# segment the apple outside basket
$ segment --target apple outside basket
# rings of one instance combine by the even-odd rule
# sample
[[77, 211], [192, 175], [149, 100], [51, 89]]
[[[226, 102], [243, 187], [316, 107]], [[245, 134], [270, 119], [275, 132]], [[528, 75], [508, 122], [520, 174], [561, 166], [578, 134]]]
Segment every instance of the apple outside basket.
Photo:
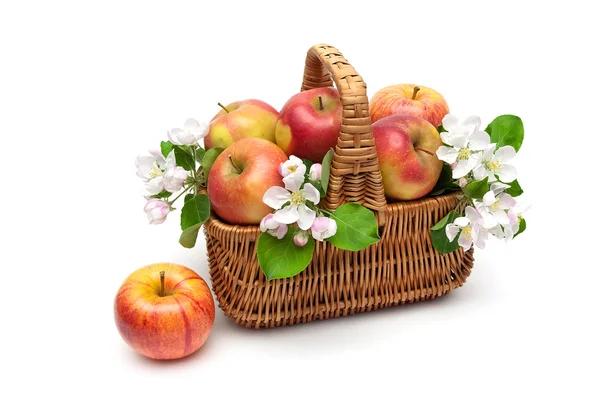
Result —
[[376, 213], [381, 240], [364, 250], [356, 252], [341, 250], [326, 242], [317, 242], [312, 260], [303, 272], [293, 277], [268, 281], [259, 266], [256, 251], [257, 240], [261, 232], [258, 226], [228, 225], [212, 215], [204, 227], [212, 283], [219, 305], [227, 316], [233, 318], [237, 324], [255, 328], [283, 326], [342, 316], [396, 305], [437, 298], [462, 285], [470, 273], [473, 263], [473, 250], [466, 252], [460, 249], [448, 254], [441, 254], [432, 247], [429, 229], [457, 205], [458, 200], [455, 194], [391, 203], [386, 202], [372, 131], [365, 82], [336, 48], [328, 45], [315, 45], [308, 51], [301, 90], [333, 86], [334, 81], [340, 94], [343, 111], [341, 131], [334, 152], [327, 195], [319, 205], [331, 211], [348, 202], [358, 202]]

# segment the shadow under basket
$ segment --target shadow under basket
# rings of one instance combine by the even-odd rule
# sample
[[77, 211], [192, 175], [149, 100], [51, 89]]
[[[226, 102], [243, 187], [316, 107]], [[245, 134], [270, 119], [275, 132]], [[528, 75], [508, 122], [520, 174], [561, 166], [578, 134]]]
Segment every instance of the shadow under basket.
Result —
[[238, 324], [251, 328], [274, 327], [337, 317], [396, 305], [437, 298], [461, 286], [469, 275], [473, 264], [473, 250], [466, 252], [460, 249], [448, 254], [441, 254], [432, 247], [429, 229], [458, 205], [457, 193], [387, 204], [385, 196], [374, 141], [372, 136], [366, 85], [360, 76], [336, 48], [328, 45], [315, 45], [307, 54], [302, 90], [335, 85], [339, 91], [343, 109], [341, 131], [334, 151], [327, 194], [318, 205], [331, 211], [348, 202], [356, 202], [372, 210], [377, 218], [381, 240], [362, 251], [356, 252], [341, 250], [326, 242], [317, 242], [311, 262], [303, 272], [291, 278], [267, 280], [258, 263], [256, 247], [260, 231], [258, 226], [228, 225], [213, 214], [204, 225], [211, 280], [220, 308]]

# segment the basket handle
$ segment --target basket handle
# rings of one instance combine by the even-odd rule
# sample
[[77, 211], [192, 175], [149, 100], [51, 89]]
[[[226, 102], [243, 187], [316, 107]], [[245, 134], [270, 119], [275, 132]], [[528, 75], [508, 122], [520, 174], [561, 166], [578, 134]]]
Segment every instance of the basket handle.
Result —
[[342, 120], [341, 131], [334, 152], [327, 194], [323, 204], [326, 209], [333, 210], [348, 202], [356, 202], [376, 212], [380, 226], [384, 224], [386, 203], [374, 140], [372, 134], [366, 85], [362, 78], [335, 47], [323, 43], [310, 48], [307, 54], [301, 91], [317, 88], [333, 86], [333, 81], [339, 92], [342, 105]]

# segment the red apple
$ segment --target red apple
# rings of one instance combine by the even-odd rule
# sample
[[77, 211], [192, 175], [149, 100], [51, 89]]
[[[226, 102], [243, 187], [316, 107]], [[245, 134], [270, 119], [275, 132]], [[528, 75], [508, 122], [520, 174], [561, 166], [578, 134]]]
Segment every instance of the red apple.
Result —
[[204, 280], [192, 270], [178, 264], [158, 263], [138, 269], [127, 278], [119, 290], [114, 303], [115, 321], [122, 338], [136, 351], [148, 357], [156, 359], [175, 359], [184, 357], [198, 350], [208, 338], [215, 316], [215, 305], [210, 289]]
[[441, 173], [443, 163], [436, 157], [436, 150], [443, 144], [436, 128], [426, 120], [418, 117], [406, 115], [395, 115], [381, 119], [372, 125], [385, 194], [390, 200], [411, 200], [425, 196], [433, 189]]
[[246, 138], [234, 143], [222, 152], [215, 161], [209, 173], [207, 189], [212, 209], [224, 220], [230, 223], [243, 225], [250, 224], [258, 224], [265, 215], [273, 210], [262, 201], [264, 193], [272, 186], [283, 186], [282, 178], [279, 172], [279, 165], [287, 160], [287, 156], [277, 145], [264, 139], [252, 138]]
[[279, 114], [275, 132], [276, 142], [284, 151], [288, 155], [293, 155], [316, 162], [321, 162], [328, 150], [336, 145], [341, 127], [342, 107], [338, 91], [330, 87], [309, 90], [296, 94], [286, 102]]
[[449, 113], [449, 108], [445, 99], [436, 91], [425, 86], [409, 84], [401, 84], [386, 87], [376, 92], [370, 102], [370, 112], [372, 123], [391, 115], [413, 115], [424, 119], [428, 121], [436, 127], [440, 125], [444, 116]]
[[234, 142], [245, 138], [252, 137], [261, 138], [275, 143], [275, 127], [278, 116], [278, 112], [270, 105], [260, 100], [250, 99], [236, 102], [223, 106], [219, 103], [223, 109], [214, 116], [209, 125], [209, 131], [207, 135], [204, 139], [204, 144], [207, 149], [214, 147], [226, 148]]

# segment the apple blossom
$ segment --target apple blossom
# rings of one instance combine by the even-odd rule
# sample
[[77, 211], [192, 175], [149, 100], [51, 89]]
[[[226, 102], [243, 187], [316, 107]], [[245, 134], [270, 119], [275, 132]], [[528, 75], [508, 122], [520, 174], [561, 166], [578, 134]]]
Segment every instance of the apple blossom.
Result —
[[162, 200], [153, 198], [153, 199], [148, 200], [143, 210], [147, 213], [147, 218], [151, 224], [162, 224], [165, 220], [167, 216], [170, 211], [170, 204]]
[[273, 219], [273, 214], [271, 213], [262, 218], [260, 225], [260, 229], [262, 232], [266, 232], [273, 236], [279, 238], [277, 239], [282, 239], [286, 234], [288, 230], [288, 226], [285, 224], [281, 224]]
[[314, 163], [311, 167], [309, 171], [309, 179], [314, 182], [319, 181], [321, 180], [322, 172], [322, 165], [318, 163]]
[[169, 169], [164, 173], [163, 178], [164, 189], [169, 192], [173, 193], [179, 191], [183, 186], [185, 182], [189, 177], [188, 173], [183, 167], [176, 166], [176, 167]]
[[208, 126], [195, 120], [190, 118], [185, 121], [183, 128], [174, 128], [167, 132], [168, 137], [170, 141], [174, 144], [179, 145], [190, 145], [195, 143], [206, 136], [208, 132]]
[[465, 177], [461, 177], [458, 181], [458, 184], [460, 188], [464, 188], [468, 183], [467, 179]]
[[291, 155], [288, 160], [281, 164], [279, 168], [280, 173], [284, 178], [291, 174], [296, 173], [303, 176], [306, 172], [306, 166], [301, 159], [293, 155]]
[[[274, 186], [268, 189], [263, 196], [263, 202], [272, 208], [278, 210], [274, 214], [274, 220], [280, 223], [287, 224], [291, 224], [297, 222], [299, 227], [304, 230], [309, 229], [315, 219], [316, 215], [315, 211], [306, 206], [305, 202], [310, 201], [314, 204], [318, 204], [320, 197], [320, 193], [311, 183], [305, 183], [302, 189], [301, 186], [304, 176], [296, 173], [292, 173], [284, 178], [285, 188]], [[282, 209], [279, 209], [287, 202], [291, 203]]]
[[446, 225], [446, 235], [448, 240], [452, 241], [455, 239], [456, 235], [460, 233], [458, 243], [466, 252], [471, 248], [473, 244], [482, 249], [485, 249], [485, 241], [487, 238], [487, 231], [482, 226], [482, 216], [477, 210], [470, 206], [467, 206], [465, 210], [465, 217], [458, 217], [453, 222]]
[[298, 247], [302, 247], [306, 245], [309, 237], [307, 232], [303, 230], [300, 230], [295, 234], [293, 238], [294, 242]]
[[476, 167], [473, 171], [474, 176], [476, 180], [484, 179], [487, 175], [489, 183], [490, 182], [496, 181], [496, 174], [502, 182], [513, 182], [517, 177], [517, 172], [515, 167], [509, 163], [516, 155], [515, 149], [511, 146], [504, 146], [496, 150], [495, 149], [496, 144], [490, 144], [484, 151], [482, 155], [481, 164]]
[[482, 151], [488, 147], [490, 143], [490, 137], [486, 132], [478, 130], [481, 122], [479, 117], [470, 117], [461, 124], [458, 124], [455, 116], [447, 115], [444, 119], [445, 123], [451, 130], [442, 133], [442, 141], [449, 146], [440, 146], [436, 152], [437, 157], [441, 160], [449, 164], [457, 163], [455, 167], [453, 167], [452, 174], [453, 179], [457, 179], [465, 176], [475, 168], [477, 167], [481, 160], [482, 155]]
[[164, 188], [164, 175], [166, 171], [176, 167], [175, 155], [172, 150], [165, 159], [159, 151], [152, 150], [148, 152], [152, 155], [150, 156], [140, 156], [136, 159], [137, 175], [143, 179], [146, 184], [146, 188], [149, 195], [154, 195], [160, 193]]
[[504, 231], [506, 241], [512, 240], [515, 234], [519, 231], [520, 227], [520, 223], [523, 218], [522, 214], [528, 210], [532, 206], [529, 204], [523, 206], [517, 202], [507, 213], [510, 223], [502, 226]]
[[483, 219], [483, 225], [485, 229], [490, 229], [497, 225], [506, 225], [516, 223], [516, 218], [510, 218], [507, 211], [516, 205], [516, 202], [513, 197], [503, 192], [503, 191], [510, 186], [504, 184], [495, 182], [490, 186], [490, 190], [483, 197], [482, 202], [474, 202]]
[[337, 231], [337, 225], [336, 221], [330, 218], [324, 217], [317, 217], [314, 221], [311, 227], [311, 231], [312, 235], [315, 240], [322, 241], [326, 239], [335, 235]]

